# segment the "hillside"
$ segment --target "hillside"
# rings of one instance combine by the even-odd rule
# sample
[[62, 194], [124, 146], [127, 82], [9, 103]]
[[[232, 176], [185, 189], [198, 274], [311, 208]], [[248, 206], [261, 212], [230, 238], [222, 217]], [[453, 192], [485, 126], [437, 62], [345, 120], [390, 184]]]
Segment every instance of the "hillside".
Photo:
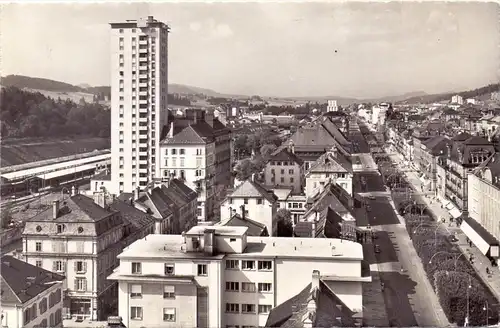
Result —
[[497, 92], [500, 91], [500, 83], [492, 84], [487, 86], [468, 91], [438, 94], [432, 94], [412, 97], [399, 101], [410, 104], [415, 103], [432, 103], [447, 100], [451, 100], [452, 96], [457, 95], [461, 95], [464, 99], [471, 98], [478, 98], [481, 100], [487, 100], [493, 92]]

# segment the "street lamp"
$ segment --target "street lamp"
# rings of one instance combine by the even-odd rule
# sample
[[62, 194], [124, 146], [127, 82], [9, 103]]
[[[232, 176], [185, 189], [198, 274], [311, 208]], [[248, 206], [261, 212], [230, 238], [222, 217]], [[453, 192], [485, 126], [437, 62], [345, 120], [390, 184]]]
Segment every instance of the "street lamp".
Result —
[[487, 301], [485, 301], [485, 306], [483, 306], [483, 311], [485, 311], [486, 315], [486, 319], [485, 323], [486, 327], [488, 325], [488, 321], [489, 315], [488, 317], [489, 312], [488, 314], [489, 309], [489, 305]]
[[441, 254], [448, 254], [454, 256], [454, 254], [450, 252], [444, 251], [441, 251], [434, 253], [430, 260], [429, 259], [429, 264], [432, 264], [432, 260], [436, 255]]

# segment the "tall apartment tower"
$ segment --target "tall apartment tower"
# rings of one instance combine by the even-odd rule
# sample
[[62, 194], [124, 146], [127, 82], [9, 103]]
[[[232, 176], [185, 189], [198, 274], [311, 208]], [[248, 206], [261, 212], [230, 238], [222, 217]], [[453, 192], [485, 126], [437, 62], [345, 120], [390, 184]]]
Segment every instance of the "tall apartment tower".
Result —
[[109, 192], [116, 194], [123, 192], [133, 192], [138, 188], [142, 190], [157, 177], [160, 177], [159, 165], [159, 145], [163, 130], [168, 126], [168, 40], [169, 26], [156, 20], [151, 15], [146, 18], [137, 20], [129, 20], [119, 23], [111, 23], [111, 145], [112, 153], [111, 166], [112, 188]]

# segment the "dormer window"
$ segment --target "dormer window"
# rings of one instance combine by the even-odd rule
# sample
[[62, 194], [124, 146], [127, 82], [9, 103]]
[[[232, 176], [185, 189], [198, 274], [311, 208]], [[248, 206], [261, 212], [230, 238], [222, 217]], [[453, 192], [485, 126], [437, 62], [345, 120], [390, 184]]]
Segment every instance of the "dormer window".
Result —
[[173, 275], [175, 272], [175, 268], [174, 264], [170, 264], [166, 263], [164, 267], [164, 271], [165, 275]]
[[57, 224], [57, 233], [63, 233], [65, 230], [65, 226], [62, 224]]

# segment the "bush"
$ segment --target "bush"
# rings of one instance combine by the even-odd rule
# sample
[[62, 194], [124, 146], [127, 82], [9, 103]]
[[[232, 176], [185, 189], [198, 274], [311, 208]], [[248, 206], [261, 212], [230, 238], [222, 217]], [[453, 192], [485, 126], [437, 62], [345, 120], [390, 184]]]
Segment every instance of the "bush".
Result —
[[[436, 288], [436, 292], [445, 313], [451, 323], [456, 323], [460, 326], [464, 325], [465, 318], [467, 314], [467, 301], [469, 304], [469, 324], [477, 326], [486, 324], [486, 314], [483, 308], [488, 301], [488, 298], [481, 283], [473, 276], [465, 272], [449, 271], [440, 270], [436, 272], [434, 279]], [[490, 309], [488, 313], [491, 322], [498, 322], [498, 315]]]

